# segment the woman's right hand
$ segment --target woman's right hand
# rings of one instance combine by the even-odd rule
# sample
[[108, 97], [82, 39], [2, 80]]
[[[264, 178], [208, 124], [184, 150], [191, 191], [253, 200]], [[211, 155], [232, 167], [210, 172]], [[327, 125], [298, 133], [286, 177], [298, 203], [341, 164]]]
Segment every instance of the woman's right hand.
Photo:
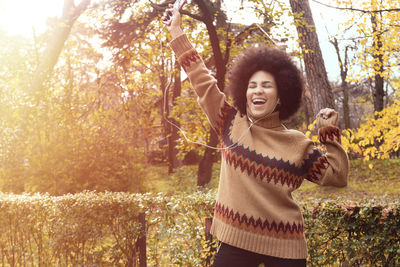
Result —
[[172, 20], [170, 24], [166, 26], [171, 35], [173, 39], [183, 34], [183, 32], [180, 26], [181, 22], [181, 17], [180, 13], [177, 9], [173, 8], [173, 4], [169, 4], [169, 8], [167, 9], [162, 17], [163, 22], [164, 21], [168, 19], [172, 14]]

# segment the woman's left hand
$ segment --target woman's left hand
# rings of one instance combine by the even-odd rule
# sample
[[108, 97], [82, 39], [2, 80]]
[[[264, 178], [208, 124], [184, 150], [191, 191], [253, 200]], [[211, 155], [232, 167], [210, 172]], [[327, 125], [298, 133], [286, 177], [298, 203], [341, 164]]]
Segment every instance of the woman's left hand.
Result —
[[337, 125], [338, 117], [338, 113], [333, 109], [329, 108], [325, 108], [320, 110], [316, 117], [317, 119], [317, 127], [320, 128], [328, 126], [335, 126]]

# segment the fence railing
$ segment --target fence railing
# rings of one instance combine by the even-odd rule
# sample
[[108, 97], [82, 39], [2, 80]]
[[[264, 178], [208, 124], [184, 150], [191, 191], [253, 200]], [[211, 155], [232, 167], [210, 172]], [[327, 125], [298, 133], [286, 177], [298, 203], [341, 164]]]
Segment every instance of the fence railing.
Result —
[[146, 221], [145, 214], [144, 212], [140, 212], [138, 217], [140, 226], [140, 234], [136, 242], [136, 246], [138, 251], [139, 251], [139, 267], [147, 267], [147, 263], [146, 246]]

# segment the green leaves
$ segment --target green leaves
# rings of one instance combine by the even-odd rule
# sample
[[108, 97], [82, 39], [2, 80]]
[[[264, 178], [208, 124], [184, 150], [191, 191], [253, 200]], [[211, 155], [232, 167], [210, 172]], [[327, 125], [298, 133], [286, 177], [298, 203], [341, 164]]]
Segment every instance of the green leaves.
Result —
[[394, 253], [400, 246], [400, 236], [395, 225], [400, 222], [398, 217], [399, 207], [398, 203], [382, 204], [376, 200], [372, 200], [361, 203], [335, 203], [331, 201], [325, 201], [320, 203], [313, 211], [311, 217], [305, 211], [305, 217], [310, 256], [309, 263], [313, 266], [338, 265], [346, 265], [387, 266], [396, 266], [400, 260], [399, 255]]
[[[137, 218], [140, 212], [146, 212], [147, 257], [149, 266], [165, 266], [171, 264], [182, 266], [207, 266], [206, 259], [214, 254], [215, 238], [211, 243], [205, 240], [205, 218], [212, 216], [215, 197], [215, 191], [195, 192], [191, 194], [178, 194], [171, 197], [161, 193], [143, 194], [115, 193], [108, 192], [100, 193], [86, 191], [78, 194], [55, 197], [45, 194], [25, 195], [0, 194], [0, 243], [2, 247], [1, 260], [7, 265], [14, 265], [74, 266], [78, 265], [125, 266], [135, 252], [134, 245], [141, 233]], [[385, 203], [380, 199], [372, 199], [358, 203], [341, 200], [329, 201], [311, 200], [302, 202], [309, 253], [308, 265], [313, 266], [361, 265], [368, 266], [397, 266], [400, 262], [400, 234], [398, 230], [400, 222], [400, 206], [398, 202]]]

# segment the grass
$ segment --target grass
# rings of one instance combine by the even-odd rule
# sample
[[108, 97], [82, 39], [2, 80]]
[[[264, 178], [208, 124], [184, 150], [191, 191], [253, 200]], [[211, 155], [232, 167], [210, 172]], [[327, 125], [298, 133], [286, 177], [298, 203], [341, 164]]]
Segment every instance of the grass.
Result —
[[213, 164], [212, 177], [211, 182], [202, 188], [197, 187], [197, 173], [198, 165], [191, 165], [183, 166], [175, 170], [173, 174], [168, 174], [168, 168], [164, 166], [151, 166], [151, 175], [146, 184], [146, 186], [149, 192], [163, 192], [169, 194], [173, 194], [177, 192], [193, 193], [198, 190], [204, 190], [213, 189], [218, 187], [219, 175], [220, 164], [216, 163], [217, 164]]
[[[388, 201], [393, 200], [398, 200], [400, 196], [400, 159], [389, 159], [387, 160], [373, 160], [369, 162], [364, 162], [360, 160], [352, 160], [348, 180], [348, 186], [344, 188], [322, 187], [305, 180], [300, 188], [293, 193], [294, 197], [299, 200], [310, 198], [333, 199], [341, 198], [351, 201], [359, 201], [372, 198], [383, 198]], [[163, 166], [150, 166], [148, 178], [146, 184], [147, 190], [151, 192], [164, 192], [168, 194], [172, 194], [179, 192], [192, 193], [199, 189], [197, 186], [197, 165], [184, 166], [176, 170], [172, 174], [168, 174], [167, 167]], [[219, 173], [219, 163], [213, 164], [212, 180], [204, 189], [215, 189], [218, 187]], [[372, 164], [372, 169], [368, 166]]]
[[[300, 189], [296, 191], [294, 195], [298, 199], [309, 197], [328, 199], [334, 199], [341, 198], [353, 201], [357, 201], [374, 198], [384, 198], [387, 200], [398, 200], [400, 195], [400, 159], [390, 159], [388, 160], [373, 160], [369, 162], [364, 162], [360, 160], [352, 160], [348, 178], [348, 186], [344, 188], [324, 187], [319, 186], [307, 181], [304, 182]], [[373, 164], [372, 170], [368, 165]]]

